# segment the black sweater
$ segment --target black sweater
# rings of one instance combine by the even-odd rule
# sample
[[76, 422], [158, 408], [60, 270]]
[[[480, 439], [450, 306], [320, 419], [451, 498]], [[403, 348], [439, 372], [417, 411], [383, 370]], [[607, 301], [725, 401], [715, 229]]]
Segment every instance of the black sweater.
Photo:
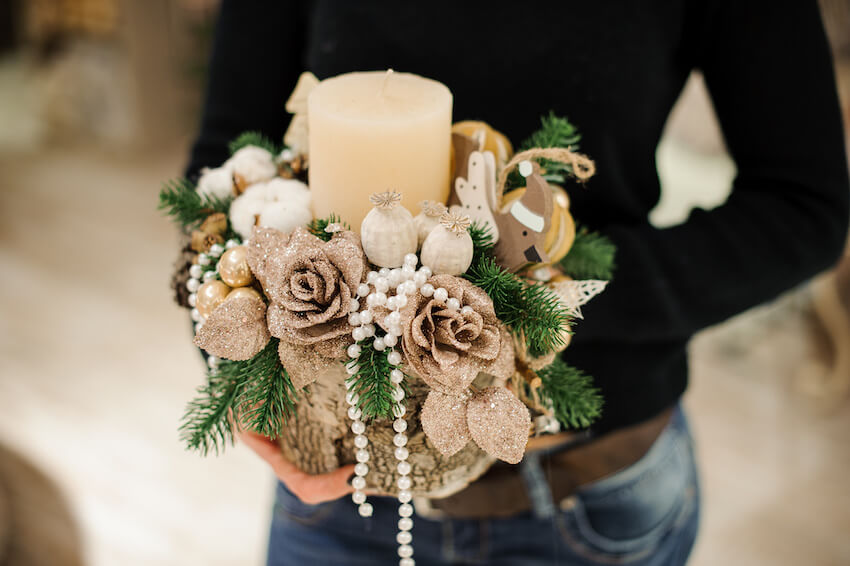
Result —
[[[778, 295], [833, 263], [844, 245], [848, 224], [848, 177], [839, 110], [829, 50], [815, 0], [782, 2], [685, 0], [516, 2], [414, 2], [329, 0], [309, 3], [274, 0], [224, 0], [216, 35], [201, 131], [193, 150], [189, 172], [221, 163], [227, 156], [225, 143], [243, 130], [256, 129], [280, 140], [289, 122], [283, 105], [302, 70], [312, 70], [320, 79], [355, 70], [397, 69], [443, 81], [454, 93], [454, 119], [483, 119], [518, 143], [539, 126], [539, 116], [552, 110], [571, 119], [584, 134], [580, 149], [597, 161], [598, 173], [585, 188], [571, 188], [572, 212], [578, 220], [612, 237], [620, 249], [614, 283], [588, 305], [565, 359], [595, 376], [606, 400], [604, 416], [595, 428], [599, 433], [649, 418], [676, 401], [687, 385], [686, 344], [694, 332]], [[712, 211], [695, 210], [684, 224], [668, 229], [654, 229], [646, 218], [661, 194], [654, 155], [666, 118], [692, 68], [702, 70], [738, 172], [727, 203]]]

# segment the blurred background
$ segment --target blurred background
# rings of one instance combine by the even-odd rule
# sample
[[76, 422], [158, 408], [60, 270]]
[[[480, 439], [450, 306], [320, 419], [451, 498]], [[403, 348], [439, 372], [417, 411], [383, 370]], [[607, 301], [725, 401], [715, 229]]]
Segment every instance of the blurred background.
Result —
[[[168, 283], [178, 240], [173, 227], [154, 209], [159, 183], [181, 173], [196, 125], [216, 7], [216, 0], [0, 0], [0, 565], [262, 564], [274, 481], [261, 461], [245, 449], [235, 448], [224, 457], [203, 459], [182, 449], [175, 429], [186, 402], [201, 379], [201, 360], [189, 341], [187, 315], [173, 304]], [[704, 517], [692, 564], [850, 565], [850, 259], [839, 272], [826, 273], [775, 301], [701, 333], [691, 344], [692, 384], [685, 401], [691, 412], [704, 482]], [[673, 112], [657, 157], [665, 194], [652, 219], [659, 227], [680, 222], [692, 206], [713, 207], [725, 200], [734, 173], [699, 75], [694, 75]], [[850, 114], [850, 1], [823, 0], [822, 9], [833, 46], [845, 115]]]

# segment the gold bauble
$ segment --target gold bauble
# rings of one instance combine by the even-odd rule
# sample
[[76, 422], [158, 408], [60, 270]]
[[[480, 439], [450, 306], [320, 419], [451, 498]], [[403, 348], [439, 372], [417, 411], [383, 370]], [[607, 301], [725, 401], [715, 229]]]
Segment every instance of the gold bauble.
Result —
[[227, 251], [222, 255], [218, 265], [218, 270], [222, 280], [232, 287], [243, 287], [252, 283], [254, 279], [247, 261], [248, 249], [244, 246], [236, 246]]
[[452, 127], [452, 132], [462, 134], [467, 136], [478, 142], [480, 151], [491, 151], [494, 155], [498, 166], [504, 165], [513, 155], [513, 149], [511, 143], [505, 135], [494, 129], [487, 123], [480, 121], [473, 121], [469, 120], [455, 123]]
[[[554, 214], [553, 215], [553, 228], [548, 235], [552, 237], [551, 246], [547, 246], [546, 250], [552, 263], [556, 263], [565, 257], [571, 248], [575, 239], [576, 231], [575, 221], [569, 211], [569, 198], [565, 190], [559, 186], [551, 185], [553, 193]], [[555, 223], [555, 216], [557, 219], [557, 226]]]
[[231, 290], [227, 296], [228, 300], [235, 298], [249, 297], [254, 298], [254, 297], [262, 299], [262, 295], [252, 287], [239, 287]]
[[212, 280], [201, 285], [197, 292], [196, 307], [203, 317], [207, 317], [218, 306], [224, 301], [231, 289], [225, 284], [218, 280]]

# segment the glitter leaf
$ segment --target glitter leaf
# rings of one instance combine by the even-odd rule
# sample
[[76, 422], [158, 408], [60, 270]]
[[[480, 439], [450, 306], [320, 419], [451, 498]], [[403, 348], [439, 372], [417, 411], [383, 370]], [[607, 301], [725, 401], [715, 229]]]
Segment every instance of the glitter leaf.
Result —
[[497, 387], [490, 387], [475, 393], [468, 403], [467, 410], [468, 427], [472, 438], [483, 450], [495, 457], [512, 464], [519, 463], [522, 459], [527, 443], [531, 422], [528, 409], [520, 400], [505, 388]]
[[466, 395], [448, 395], [432, 390], [428, 395], [422, 408], [420, 416], [420, 421], [422, 428], [431, 444], [442, 454], [447, 457], [452, 456], [466, 446], [470, 438], [467, 422], [467, 411], [466, 407], [468, 398]]
[[270, 336], [266, 323], [266, 305], [260, 297], [240, 296], [226, 300], [213, 311], [195, 336], [194, 344], [210, 354], [229, 360], [248, 360], [261, 351], [269, 341]]

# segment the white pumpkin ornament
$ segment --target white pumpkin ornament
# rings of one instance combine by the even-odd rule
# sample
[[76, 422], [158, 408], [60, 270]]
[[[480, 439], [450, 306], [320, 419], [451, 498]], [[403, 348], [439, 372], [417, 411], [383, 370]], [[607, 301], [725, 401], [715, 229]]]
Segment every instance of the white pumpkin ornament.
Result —
[[497, 190], [495, 158], [492, 152], [486, 151], [474, 151], [469, 154], [467, 178], [458, 177], [455, 181], [454, 191], [462, 205], [452, 207], [452, 209], [467, 215], [473, 220], [488, 227], [495, 243], [499, 241], [499, 231], [492, 212], [499, 210], [500, 200]]
[[447, 212], [441, 217], [440, 224], [433, 229], [423, 244], [420, 256], [423, 265], [428, 265], [435, 274], [459, 275], [465, 273], [472, 263], [474, 247], [472, 239], [468, 231], [470, 220], [468, 216], [452, 212]]
[[409, 211], [400, 205], [401, 194], [393, 190], [380, 193], [375, 193], [369, 198], [374, 207], [363, 220], [361, 226], [361, 240], [363, 249], [369, 261], [379, 267], [394, 268], [403, 266], [405, 255], [415, 253], [418, 247], [418, 239], [416, 225], [412, 216]]
[[440, 224], [440, 219], [447, 210], [446, 206], [439, 202], [425, 200], [420, 203], [421, 211], [414, 219], [417, 228], [418, 240], [418, 245], [421, 247], [433, 228]]
[[271, 228], [287, 233], [299, 226], [304, 226], [312, 220], [312, 214], [310, 206], [310, 192], [306, 184], [294, 179], [275, 178], [269, 181], [252, 185], [233, 201], [229, 213], [229, 219], [234, 230], [244, 239], [250, 238], [253, 229], [256, 225]]

